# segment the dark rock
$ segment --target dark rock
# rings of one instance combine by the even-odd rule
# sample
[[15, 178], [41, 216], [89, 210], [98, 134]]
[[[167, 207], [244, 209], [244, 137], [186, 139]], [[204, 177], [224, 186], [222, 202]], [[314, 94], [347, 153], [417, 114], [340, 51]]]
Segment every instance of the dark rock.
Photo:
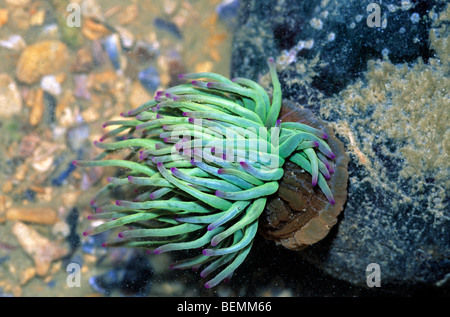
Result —
[[[328, 122], [337, 122], [338, 137], [345, 143], [351, 159], [349, 170], [350, 177], [348, 200], [339, 222], [325, 239], [300, 252], [269, 248], [266, 243], [256, 243], [254, 252], [272, 252], [278, 259], [269, 261], [288, 261], [289, 267], [279, 263], [277, 269], [284, 268], [280, 273], [290, 285], [304, 285], [297, 278], [305, 278], [299, 271], [309, 266], [298, 259], [299, 267], [291, 268], [291, 259], [297, 255], [330, 278], [312, 270], [318, 284], [343, 282], [368, 290], [366, 272], [370, 263], [380, 264], [381, 288], [396, 294], [409, 294], [415, 290], [430, 289], [440, 291], [449, 286], [450, 259], [449, 196], [445, 178], [435, 178], [449, 173], [444, 164], [431, 169], [416, 167], [416, 160], [421, 160], [421, 145], [417, 142], [411, 155], [404, 155], [405, 144], [413, 144], [418, 136], [402, 135], [393, 138], [394, 131], [380, 130], [379, 126], [388, 122], [393, 123], [393, 129], [402, 128], [417, 111], [405, 109], [415, 100], [407, 100], [402, 104], [384, 76], [391, 75], [398, 85], [414, 93], [427, 80], [419, 80], [424, 73], [432, 74], [429, 81], [438, 85], [445, 71], [439, 70], [439, 60], [448, 60], [448, 56], [436, 56], [428, 37], [433, 24], [434, 15], [442, 11], [444, 3], [435, 1], [382, 1], [380, 27], [371, 27], [366, 23], [369, 13], [365, 10], [372, 1], [314, 1], [274, 0], [261, 2], [249, 0], [246, 6], [242, 6], [239, 18], [239, 25], [234, 35], [231, 77], [247, 77], [263, 83], [268, 71], [266, 59], [272, 55], [276, 60], [284, 97], [312, 110], [318, 116]], [[366, 100], [360, 90], [369, 85], [378, 85], [385, 101], [367, 101], [361, 109], [357, 107]], [[432, 107], [436, 109], [420, 115], [440, 115], [443, 105], [438, 104], [424, 92], [422, 108]], [[393, 107], [399, 107], [399, 113], [413, 111], [402, 117], [392, 118], [381, 114]], [[347, 105], [343, 92], [360, 97], [362, 101], [353, 107]], [[322, 295], [321, 291], [310, 291], [307, 295]], [[411, 167], [410, 173], [405, 173], [406, 167]], [[361, 153], [355, 144], [363, 147]], [[402, 73], [400, 64], [406, 65]], [[379, 118], [374, 115], [381, 111]], [[324, 292], [328, 295], [340, 295]]]
[[[320, 52], [320, 65], [316, 65], [315, 70], [318, 74], [308, 88], [330, 95], [337, 92], [367, 69], [367, 61], [374, 58], [380, 58], [385, 52], [393, 62], [413, 62], [420, 56], [426, 61], [433, 54], [428, 47], [428, 33], [431, 22], [429, 13], [437, 1], [405, 1], [401, 4], [397, 1], [385, 1], [380, 6], [380, 26], [369, 27], [367, 23], [371, 10], [367, 12], [367, 6], [374, 1], [311, 1], [299, 2], [294, 0], [282, 1], [271, 0], [262, 2], [250, 1], [243, 7], [239, 17], [239, 26], [236, 31], [233, 50], [232, 71], [233, 76], [244, 75], [257, 79], [266, 68], [266, 57], [271, 56], [279, 56], [282, 50], [290, 50], [300, 41], [313, 40], [312, 48], [302, 50], [295, 56], [297, 60], [302, 58], [311, 59]], [[287, 82], [292, 78], [305, 75], [298, 69], [290, 68], [282, 75], [282, 81]], [[286, 97], [296, 98], [304, 93], [304, 87], [297, 92], [287, 92]], [[310, 95], [315, 92], [307, 91]]]

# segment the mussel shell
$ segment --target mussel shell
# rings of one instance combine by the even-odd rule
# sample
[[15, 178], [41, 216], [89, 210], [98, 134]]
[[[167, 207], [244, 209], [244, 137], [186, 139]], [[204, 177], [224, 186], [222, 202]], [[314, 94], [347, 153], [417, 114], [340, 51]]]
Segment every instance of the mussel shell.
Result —
[[276, 195], [269, 200], [266, 209], [260, 219], [260, 232], [267, 239], [274, 240], [280, 243], [288, 249], [300, 250], [323, 239], [337, 222], [337, 217], [343, 209], [347, 198], [348, 168], [349, 158], [345, 151], [343, 143], [335, 137], [334, 131], [322, 121], [314, 116], [312, 112], [292, 102], [284, 100], [280, 115], [281, 122], [301, 122], [322, 130], [328, 134], [327, 142], [335, 155], [335, 169], [327, 183], [331, 190], [336, 202], [332, 206], [318, 186], [313, 187], [311, 183], [311, 175], [295, 164], [287, 160], [284, 166], [284, 175], [279, 183], [279, 189]]

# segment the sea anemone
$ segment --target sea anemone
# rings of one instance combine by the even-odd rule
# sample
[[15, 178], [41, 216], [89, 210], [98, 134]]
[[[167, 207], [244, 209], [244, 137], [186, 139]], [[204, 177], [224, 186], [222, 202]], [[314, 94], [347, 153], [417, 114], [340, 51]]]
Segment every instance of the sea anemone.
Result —
[[[126, 227], [118, 235], [117, 241], [107, 243], [106, 246], [121, 246], [151, 249], [156, 254], [169, 251], [191, 250], [199, 255], [174, 263], [171, 268], [203, 268], [200, 274], [203, 278], [216, 271], [216, 275], [204, 285], [209, 289], [225, 279], [229, 279], [249, 253], [259, 225], [259, 219], [267, 204], [277, 192], [285, 173], [283, 167], [289, 162], [308, 175], [311, 188], [319, 188], [330, 206], [336, 202], [328, 183], [335, 169], [335, 155], [327, 142], [328, 136], [323, 130], [301, 122], [286, 122], [279, 119], [282, 103], [281, 89], [274, 61], [271, 57], [268, 62], [273, 88], [272, 97], [256, 82], [243, 78], [230, 79], [214, 73], [182, 74], [179, 78], [191, 81], [158, 92], [154, 99], [122, 115], [125, 119], [106, 122], [103, 127], [113, 127], [94, 144], [105, 151], [92, 161], [74, 161], [75, 165], [86, 167], [98, 166], [123, 168], [117, 176], [108, 178], [109, 183], [98, 192], [91, 202], [96, 211], [89, 219], [103, 219], [103, 223], [86, 231], [83, 235], [91, 235], [112, 229]], [[290, 238], [269, 230], [267, 234], [271, 239]], [[123, 195], [123, 199], [112, 202], [110, 196]]]

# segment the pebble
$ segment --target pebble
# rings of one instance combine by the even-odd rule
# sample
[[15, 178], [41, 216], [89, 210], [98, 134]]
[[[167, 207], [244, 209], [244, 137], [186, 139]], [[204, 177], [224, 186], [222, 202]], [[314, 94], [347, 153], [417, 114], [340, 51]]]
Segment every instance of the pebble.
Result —
[[54, 75], [46, 75], [41, 78], [41, 82], [40, 85], [43, 90], [48, 92], [51, 94], [56, 95], [60, 95], [62, 91], [61, 85], [60, 84]]
[[6, 3], [11, 6], [14, 7], [21, 7], [28, 6], [30, 4], [31, 0], [6, 0]]
[[14, 80], [9, 75], [5, 73], [1, 73], [0, 76], [0, 118], [9, 118], [21, 112], [23, 103], [20, 93], [16, 84]]
[[98, 21], [90, 18], [87, 18], [83, 24], [82, 25], [81, 30], [83, 35], [90, 40], [98, 40], [102, 38], [111, 33], [111, 30], [106, 27], [105, 25]]
[[133, 46], [135, 42], [135, 37], [133, 33], [125, 27], [118, 26], [117, 25], [116, 30], [120, 38], [122, 46], [126, 49], [131, 49]]
[[124, 69], [124, 59], [122, 55], [122, 50], [120, 38], [118, 34], [114, 33], [115, 34], [110, 35], [103, 39], [102, 44], [104, 48], [104, 49], [107, 53], [112, 64], [116, 71], [117, 70]]
[[69, 59], [69, 55], [67, 47], [64, 43], [54, 40], [49, 40], [40, 42], [30, 45], [24, 49], [18, 61], [16, 71], [16, 75], [19, 81], [28, 84], [33, 84], [40, 80], [42, 76], [52, 74], [61, 71], [67, 63]]
[[35, 264], [36, 272], [38, 276], [46, 276], [48, 273], [52, 262], [63, 257], [67, 254], [67, 249], [59, 244], [51, 241], [37, 232], [36, 230], [22, 222], [17, 222], [12, 226], [12, 231], [22, 247], [32, 258]]
[[67, 132], [66, 139], [68, 147], [77, 153], [81, 151], [86, 148], [88, 141], [88, 140], [90, 133], [90, 129], [88, 125], [83, 123], [69, 129]]
[[157, 90], [161, 83], [160, 78], [159, 72], [158, 71], [155, 67], [151, 66], [141, 71], [138, 76], [141, 83], [144, 88], [148, 91], [152, 93], [153, 93]]
[[75, 87], [74, 88], [74, 96], [85, 100], [89, 100], [91, 99], [91, 95], [87, 86], [88, 80], [88, 75], [86, 74], [77, 74], [73, 76], [74, 80]]
[[51, 225], [56, 223], [59, 219], [56, 211], [49, 207], [41, 206], [36, 206], [32, 207], [28, 206], [26, 207], [13, 207], [9, 208], [6, 212], [6, 220], [16, 220], [34, 223]]
[[118, 14], [117, 17], [119, 24], [124, 25], [130, 24], [130, 23], [134, 22], [137, 18], [139, 13], [139, 9], [137, 4], [131, 4]]
[[93, 57], [89, 49], [85, 47], [84, 47], [82, 48], [81, 48], [77, 51], [74, 64], [71, 67], [71, 71], [75, 73], [86, 73], [92, 70], [94, 63]]
[[216, 6], [216, 12], [219, 18], [225, 22], [231, 29], [234, 29], [237, 25], [237, 19], [239, 11], [240, 5], [240, 0], [225, 0]]
[[29, 267], [20, 273], [20, 283], [22, 286], [24, 285], [30, 280], [35, 277], [36, 273], [36, 268], [34, 267]]
[[2, 8], [1, 10], [0, 8], [0, 27], [1, 27], [7, 23], [8, 21], [8, 15], [9, 13], [7, 9]]
[[34, 152], [32, 159], [32, 166], [36, 171], [40, 172], [44, 172], [48, 170], [53, 165], [55, 153], [63, 147], [58, 144], [46, 141], [41, 141], [41, 142]]
[[154, 26], [157, 28], [168, 32], [174, 36], [179, 40], [183, 40], [183, 36], [177, 25], [174, 23], [158, 17], [154, 19]]

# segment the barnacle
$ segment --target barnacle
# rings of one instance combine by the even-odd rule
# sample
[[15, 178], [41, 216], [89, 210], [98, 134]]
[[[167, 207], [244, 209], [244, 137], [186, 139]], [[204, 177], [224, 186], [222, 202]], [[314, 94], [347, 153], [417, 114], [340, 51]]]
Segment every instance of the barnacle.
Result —
[[[335, 205], [335, 198], [327, 182], [334, 170], [335, 155], [327, 142], [328, 136], [323, 130], [301, 122], [289, 122], [279, 119], [282, 103], [281, 89], [273, 59], [269, 59], [268, 63], [273, 86], [272, 98], [254, 81], [243, 78], [230, 79], [214, 73], [183, 74], [180, 78], [192, 81], [157, 93], [154, 99], [122, 115], [125, 119], [106, 122], [103, 127], [113, 127], [95, 145], [104, 150], [95, 160], [73, 162], [79, 166], [123, 167], [119, 175], [108, 178], [109, 183], [97, 193], [91, 203], [97, 211], [89, 219], [101, 219], [105, 222], [83, 233], [91, 235], [111, 229], [125, 227], [129, 228], [118, 233], [119, 239], [106, 245], [153, 249], [156, 254], [172, 251], [203, 249], [199, 255], [173, 264], [172, 268], [204, 267], [200, 275], [206, 277], [215, 271], [219, 272], [204, 285], [209, 288], [230, 277], [244, 260], [249, 252], [258, 229], [260, 216], [279, 189], [285, 173], [284, 166], [293, 166], [308, 173], [310, 186], [319, 189], [325, 195], [328, 205]], [[108, 194], [121, 187], [124, 198], [111, 203]], [[265, 231], [271, 239], [289, 239], [289, 235], [277, 234], [276, 229]], [[117, 159], [117, 151], [127, 152], [123, 159]]]

